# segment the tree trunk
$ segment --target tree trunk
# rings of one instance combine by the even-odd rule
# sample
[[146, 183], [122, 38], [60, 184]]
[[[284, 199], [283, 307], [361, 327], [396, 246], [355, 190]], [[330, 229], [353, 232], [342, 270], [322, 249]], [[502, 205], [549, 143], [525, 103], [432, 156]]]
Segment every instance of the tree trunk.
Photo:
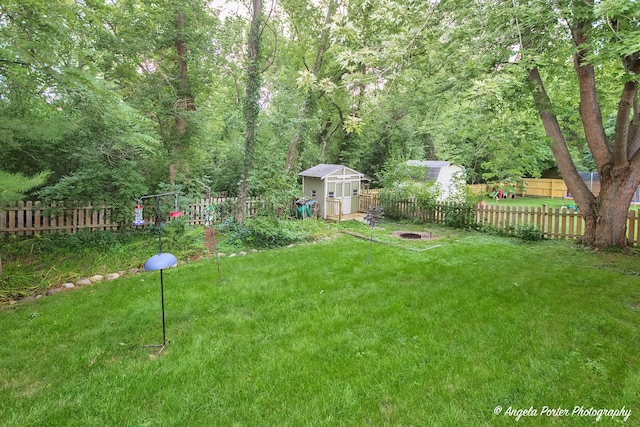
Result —
[[252, 0], [253, 12], [249, 36], [248, 49], [247, 79], [245, 99], [245, 119], [246, 127], [243, 169], [240, 182], [236, 208], [235, 218], [238, 223], [243, 223], [245, 204], [249, 190], [248, 179], [253, 167], [253, 159], [257, 129], [257, 120], [260, 109], [259, 104], [261, 78], [259, 68], [261, 40], [260, 30], [262, 15], [262, 0]]
[[623, 247], [627, 245], [626, 231], [627, 227], [628, 208], [636, 188], [632, 185], [628, 185], [631, 181], [627, 178], [628, 174], [624, 176], [613, 177], [609, 179], [601, 180], [601, 187], [600, 192], [597, 198], [597, 205], [594, 213], [584, 219], [592, 226], [587, 228], [581, 242], [588, 245], [598, 247], [609, 247], [614, 246]]
[[175, 104], [175, 112], [174, 121], [176, 142], [173, 148], [172, 159], [169, 167], [168, 183], [174, 187], [176, 178], [181, 167], [180, 159], [187, 144], [188, 134], [188, 128], [185, 111], [196, 111], [195, 103], [187, 73], [188, 67], [186, 59], [187, 49], [183, 34], [185, 30], [185, 21], [182, 12], [176, 10], [176, 16], [175, 23], [177, 34], [174, 44], [176, 49], [177, 57], [178, 75], [176, 91], [177, 97]]

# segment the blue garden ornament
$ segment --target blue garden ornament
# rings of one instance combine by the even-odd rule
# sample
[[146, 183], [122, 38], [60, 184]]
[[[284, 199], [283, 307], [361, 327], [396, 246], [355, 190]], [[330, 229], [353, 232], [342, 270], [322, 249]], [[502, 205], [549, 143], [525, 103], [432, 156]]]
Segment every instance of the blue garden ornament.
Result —
[[173, 254], [167, 253], [160, 253], [153, 256], [146, 261], [144, 265], [144, 270], [160, 270], [168, 268], [173, 266], [177, 264], [177, 258]]

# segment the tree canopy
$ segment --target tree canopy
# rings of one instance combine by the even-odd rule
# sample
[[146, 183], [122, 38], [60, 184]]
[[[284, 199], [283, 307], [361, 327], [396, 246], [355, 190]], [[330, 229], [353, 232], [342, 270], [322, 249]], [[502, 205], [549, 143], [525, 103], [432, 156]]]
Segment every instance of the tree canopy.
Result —
[[[557, 165], [580, 206], [593, 223], [592, 244], [623, 244], [619, 237], [611, 241], [596, 240], [598, 218], [612, 218], [614, 207], [627, 203], [630, 190], [640, 184], [638, 160], [637, 101], [640, 6], [633, 0], [604, 0], [590, 4], [580, 1], [372, 0], [282, 0], [263, 3], [259, 21], [252, 12], [257, 2], [245, 0], [238, 9], [202, 0], [115, 0], [107, 2], [52, 0], [8, 0], [0, 8], [0, 171], [22, 177], [48, 173], [36, 196], [57, 199], [101, 199], [122, 205], [142, 194], [170, 188], [198, 197], [209, 191], [287, 197], [295, 193], [298, 171], [318, 163], [344, 163], [376, 178], [386, 165], [404, 159], [444, 159], [465, 166], [469, 183], [539, 176]], [[597, 171], [609, 185], [600, 199], [579, 185], [577, 171]], [[254, 40], [260, 40], [255, 56], [247, 55]], [[617, 218], [607, 233], [622, 226]]]

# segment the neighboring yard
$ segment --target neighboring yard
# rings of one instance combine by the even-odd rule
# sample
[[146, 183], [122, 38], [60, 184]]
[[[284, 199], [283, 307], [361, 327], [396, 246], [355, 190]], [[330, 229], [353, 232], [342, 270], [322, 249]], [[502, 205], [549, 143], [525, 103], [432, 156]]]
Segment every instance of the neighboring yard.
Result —
[[569, 205], [575, 205], [575, 201], [569, 199], [538, 197], [521, 197], [501, 199], [497, 200], [493, 198], [488, 197], [484, 198], [485, 202], [490, 205], [507, 206], [537, 207], [541, 207], [545, 205], [549, 208], [557, 208]]
[[[546, 241], [536, 243], [436, 227], [385, 222], [375, 232], [371, 265], [366, 264], [370, 242], [349, 235], [328, 233], [330, 240], [220, 259], [222, 281], [218, 281], [215, 259], [201, 259], [164, 272], [168, 348], [159, 356], [143, 345], [162, 341], [158, 272], [136, 274], [28, 302], [0, 306], [0, 418], [5, 426], [174, 425], [256, 426], [341, 425], [514, 425], [516, 417], [503, 415], [506, 410], [557, 408], [631, 409], [628, 425], [640, 424], [640, 270], [637, 253], [595, 253], [566, 242]], [[526, 425], [592, 425], [595, 416], [521, 417]], [[393, 231], [430, 231], [433, 239], [407, 242], [390, 236]], [[368, 237], [368, 227], [351, 222], [342, 228]], [[602, 423], [609, 426], [613, 419], [603, 417]]]

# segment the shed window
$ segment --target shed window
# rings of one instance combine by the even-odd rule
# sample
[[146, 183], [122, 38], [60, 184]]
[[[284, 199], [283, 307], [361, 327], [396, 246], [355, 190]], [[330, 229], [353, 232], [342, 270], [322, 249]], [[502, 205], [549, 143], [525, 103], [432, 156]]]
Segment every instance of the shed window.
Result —
[[311, 197], [316, 197], [317, 193], [316, 195], [316, 191], [317, 190], [313, 189], [311, 191]]
[[328, 191], [328, 196], [329, 198], [333, 198], [335, 197], [335, 193], [334, 191], [330, 191], [329, 193]]

